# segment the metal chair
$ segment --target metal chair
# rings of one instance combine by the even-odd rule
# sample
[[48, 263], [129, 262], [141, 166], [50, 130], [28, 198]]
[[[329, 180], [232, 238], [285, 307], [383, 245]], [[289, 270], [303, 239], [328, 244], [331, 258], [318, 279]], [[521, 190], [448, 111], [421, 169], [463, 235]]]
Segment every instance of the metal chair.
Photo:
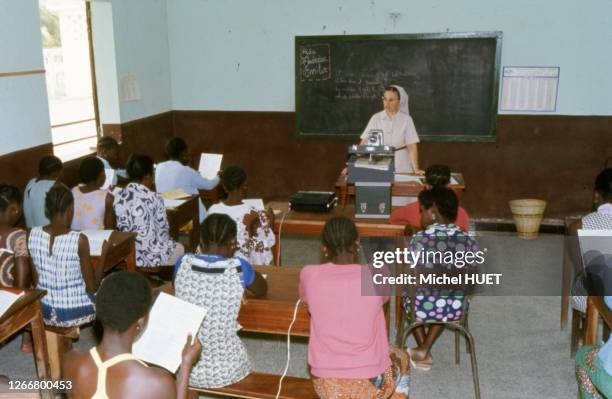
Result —
[[[464, 297], [464, 309], [460, 320], [444, 322], [442, 321], [417, 321], [415, 315], [415, 307], [412, 306], [410, 318], [406, 318], [406, 313], [403, 308], [402, 297], [398, 295], [396, 298], [396, 309], [401, 309], [401, 314], [398, 310], [395, 314], [400, 316], [397, 325], [396, 344], [400, 347], [404, 347], [409, 336], [416, 327], [434, 324], [442, 325], [447, 329], [453, 330], [455, 334], [455, 363], [457, 366], [460, 362], [460, 336], [463, 335], [466, 340], [466, 352], [470, 354], [473, 382], [474, 386], [475, 398], [480, 399], [480, 392], [479, 379], [474, 338], [469, 330], [468, 320], [470, 296]], [[411, 303], [415, 304], [415, 295], [413, 291], [410, 296]]]

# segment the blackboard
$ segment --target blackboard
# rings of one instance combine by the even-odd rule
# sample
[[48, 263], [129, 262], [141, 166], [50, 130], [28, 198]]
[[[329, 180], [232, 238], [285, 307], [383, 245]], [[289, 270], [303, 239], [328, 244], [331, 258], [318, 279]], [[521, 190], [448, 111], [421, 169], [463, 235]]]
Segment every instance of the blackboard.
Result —
[[370, 117], [383, 109], [381, 99], [385, 85], [395, 84], [402, 86], [409, 93], [409, 109], [421, 140], [476, 141], [493, 141], [495, 137], [495, 124], [497, 108], [502, 32], [474, 32], [468, 33], [345, 36], [299, 36], [295, 37], [296, 132], [300, 138], [355, 140], [363, 131]]

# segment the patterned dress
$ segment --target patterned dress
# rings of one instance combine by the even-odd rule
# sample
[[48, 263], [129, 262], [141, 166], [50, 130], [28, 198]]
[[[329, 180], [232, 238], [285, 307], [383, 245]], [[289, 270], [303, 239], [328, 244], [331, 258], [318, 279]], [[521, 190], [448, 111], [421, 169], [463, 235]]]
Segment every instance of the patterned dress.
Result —
[[250, 373], [251, 367], [245, 347], [236, 333], [241, 328], [237, 321], [244, 290], [241, 278], [242, 264], [238, 258], [212, 258], [207, 255], [193, 255], [189, 254], [182, 257], [175, 279], [175, 294], [179, 298], [207, 309], [207, 314], [198, 333], [202, 346], [201, 358], [192, 368], [189, 384], [196, 387], [209, 388], [223, 387], [240, 381]]
[[31, 230], [28, 242], [31, 257], [38, 274], [38, 283], [36, 288], [46, 290], [47, 294], [41, 298], [43, 313], [43, 317], [46, 324], [61, 327], [79, 326], [93, 320], [95, 316], [94, 296], [87, 293], [80, 266], [80, 258], [78, 254], [78, 244], [80, 233], [73, 230], [66, 234], [55, 236], [52, 248], [50, 252], [50, 242], [51, 236], [40, 227], [36, 227]]
[[[237, 236], [238, 246], [236, 252], [236, 256], [242, 257], [254, 265], [268, 265], [272, 263], [273, 259], [272, 249], [275, 243], [275, 236], [267, 217], [266, 213], [250, 205], [244, 204], [229, 206], [222, 203], [211, 205], [207, 214], [225, 214], [231, 217], [237, 223]], [[245, 218], [252, 212], [256, 213], [260, 221], [258, 229], [252, 237], [249, 233], [245, 222]]]
[[16, 257], [29, 257], [26, 242], [26, 233], [23, 229], [17, 228], [13, 228], [0, 235], [0, 287], [13, 287], [14, 285], [13, 271]]
[[79, 187], [74, 187], [72, 191], [74, 198], [74, 214], [71, 228], [75, 230], [99, 230], [104, 229], [104, 219], [106, 207], [106, 197], [108, 193], [107, 190], [99, 189], [84, 194]]
[[[426, 229], [415, 234], [410, 243], [409, 251], [414, 252], [423, 251], [425, 255], [429, 252], [453, 253], [464, 252], [478, 252], [478, 247], [473, 239], [457, 225], [453, 224], [448, 225], [436, 223], [431, 225]], [[464, 311], [464, 291], [459, 289], [455, 290], [431, 288], [419, 288], [416, 293], [415, 302], [415, 313], [417, 321], [456, 321], [460, 319]], [[470, 268], [475, 265], [469, 264], [461, 265], [457, 263], [423, 263], [416, 266], [433, 269], [450, 270], [454, 268]], [[405, 311], [410, 314], [411, 310], [410, 298], [405, 295], [403, 299]]]
[[114, 206], [117, 222], [117, 230], [125, 232], [136, 232], [136, 265], [140, 267], [154, 267], [167, 264], [176, 247], [176, 243], [170, 239], [166, 210], [162, 198], [157, 194], [143, 185], [136, 183], [130, 183], [125, 188], [114, 190]]

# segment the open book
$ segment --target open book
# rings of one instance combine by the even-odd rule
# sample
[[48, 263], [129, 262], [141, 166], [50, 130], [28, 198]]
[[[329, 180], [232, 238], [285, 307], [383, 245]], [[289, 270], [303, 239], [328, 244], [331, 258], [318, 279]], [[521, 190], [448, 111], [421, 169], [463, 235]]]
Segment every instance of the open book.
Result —
[[133, 346], [133, 354], [143, 361], [161, 366], [173, 373], [175, 373], [180, 365], [182, 352], [187, 336], [190, 335], [195, 339], [206, 314], [207, 310], [162, 292], [157, 298], [151, 310], [146, 328]]
[[24, 294], [24, 291], [18, 294], [3, 290], [0, 290], [0, 317]]
[[177, 189], [173, 191], [169, 191], [160, 193], [160, 196], [165, 200], [171, 200], [184, 199], [190, 197], [190, 194], [189, 194], [182, 189]]
[[167, 209], [171, 209], [179, 207], [181, 205], [187, 201], [183, 199], [169, 199], [163, 198], [164, 206]]
[[221, 168], [221, 165], [223, 156], [222, 154], [202, 153], [200, 159], [199, 167], [198, 170], [203, 177], [207, 179], [213, 179]]
[[82, 230], [81, 232], [88, 238], [91, 256], [101, 256], [102, 246], [104, 241], [108, 241], [113, 231], [114, 230]]

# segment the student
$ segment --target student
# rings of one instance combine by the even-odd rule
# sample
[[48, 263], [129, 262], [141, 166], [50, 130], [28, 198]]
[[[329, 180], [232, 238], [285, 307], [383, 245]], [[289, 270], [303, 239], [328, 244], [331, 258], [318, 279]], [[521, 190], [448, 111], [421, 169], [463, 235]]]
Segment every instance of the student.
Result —
[[[166, 154], [169, 160], [158, 164], [156, 168], [155, 179], [156, 190], [160, 193], [173, 191], [179, 189], [183, 189], [187, 194], [198, 195], [198, 189], [210, 190], [219, 184], [219, 177], [217, 176], [210, 180], [201, 176], [199, 172], [188, 166], [189, 158], [188, 148], [186, 143], [182, 138], [174, 137], [169, 140], [166, 144]], [[200, 199], [199, 209], [200, 211], [200, 221], [204, 220], [206, 214], [206, 210]]]
[[404, 351], [389, 346], [383, 306], [388, 300], [387, 296], [362, 295], [362, 266], [357, 263], [360, 246], [356, 225], [345, 217], [334, 217], [324, 224], [322, 250], [329, 263], [305, 266], [301, 271], [299, 287], [301, 300], [307, 304], [311, 316], [308, 358], [315, 390], [321, 399], [342, 398], [408, 398], [408, 358]]
[[91, 156], [83, 159], [79, 169], [79, 175], [82, 184], [73, 188], [72, 191], [74, 197], [75, 203], [74, 217], [72, 223], [72, 229], [77, 230], [98, 229], [114, 229], [115, 222], [115, 218], [113, 206], [114, 197], [105, 189], [101, 189], [105, 179], [105, 171], [103, 163], [99, 158]]
[[[426, 226], [421, 226], [421, 218], [418, 200], [399, 209], [393, 211], [390, 218], [390, 223], [411, 226], [419, 230]], [[445, 165], [430, 165], [425, 172], [425, 189], [429, 189], [448, 186], [450, 182], [451, 176], [450, 168]], [[469, 222], [468, 215], [464, 208], [459, 205], [455, 224], [467, 232], [469, 229]]]
[[112, 166], [119, 164], [119, 146], [116, 140], [109, 136], [103, 136], [98, 140], [97, 147], [97, 157], [103, 162], [105, 170], [114, 170], [115, 175], [111, 183], [112, 186], [116, 186], [118, 182], [121, 183], [127, 183], [128, 176], [125, 169], [116, 169]]
[[[419, 195], [419, 202], [421, 206], [421, 224], [426, 228], [414, 235], [409, 246], [409, 251], [416, 253], [423, 250], [426, 254], [431, 251], [444, 253], [460, 251], [475, 253], [479, 249], [473, 239], [462, 229], [452, 222], [457, 219], [458, 203], [456, 195], [450, 188], [441, 187], [430, 190], [424, 190]], [[459, 321], [467, 306], [464, 302], [465, 291], [461, 290], [449, 290], [447, 294], [441, 295], [438, 289], [422, 288], [417, 291], [415, 302], [415, 316], [417, 321], [432, 322]], [[418, 347], [408, 349], [413, 367], [428, 371], [432, 365], [431, 349], [436, 340], [443, 332], [445, 326], [438, 324], [431, 324], [427, 330], [422, 326], [415, 329], [413, 333]], [[416, 267], [437, 268], [447, 270], [453, 270], [457, 268], [473, 268], [475, 264], [467, 263], [463, 265], [452, 263], [432, 264], [420, 264]], [[403, 300], [406, 313], [411, 314], [412, 310], [409, 296], [404, 296]]]
[[191, 372], [190, 385], [205, 388], [213, 388], [226, 386], [242, 380], [250, 373], [251, 367], [246, 350], [237, 333], [240, 328], [237, 319], [243, 296], [245, 291], [253, 296], [263, 296], [267, 291], [267, 284], [262, 275], [252, 269], [251, 265], [242, 258], [233, 257], [236, 245], [236, 224], [229, 216], [222, 214], [214, 214], [206, 218], [201, 227], [201, 243], [204, 253], [200, 255], [186, 254], [176, 263], [175, 292], [177, 297], [199, 306], [206, 308], [208, 312], [198, 333], [198, 337], [202, 344], [202, 356]]
[[237, 166], [230, 166], [221, 172], [221, 183], [228, 197], [223, 201], [210, 207], [207, 213], [212, 214], [218, 213], [230, 216], [237, 223], [237, 250], [236, 255], [244, 258], [254, 265], [269, 265], [273, 260], [272, 248], [275, 243], [275, 237], [272, 227], [274, 220], [274, 216], [270, 208], [267, 212], [257, 210], [252, 206], [243, 203], [247, 188], [245, 171]]
[[63, 167], [62, 161], [57, 157], [48, 155], [42, 158], [39, 163], [39, 177], [31, 179], [26, 186], [24, 193], [24, 205], [23, 210], [27, 227], [45, 226], [50, 222], [45, 215], [45, 197], [47, 193], [57, 182], [61, 176]]
[[127, 164], [127, 170], [130, 182], [126, 187], [115, 190], [114, 202], [117, 230], [137, 233], [136, 242], [136, 265], [140, 267], [154, 267], [162, 265], [173, 265], [184, 252], [184, 247], [170, 238], [166, 210], [162, 199], [158, 194], [151, 190], [153, 183], [153, 160], [147, 155], [130, 155]]
[[[599, 399], [612, 398], [612, 335], [604, 345], [586, 345], [579, 349], [576, 355], [576, 374], [578, 382], [580, 398], [585, 399]], [[612, 296], [605, 296], [604, 300], [611, 312], [612, 310]]]
[[26, 232], [23, 228], [15, 227], [22, 214], [21, 203], [21, 196], [17, 187], [1, 184], [0, 187], [0, 287], [7, 287], [30, 288], [32, 283], [32, 279], [26, 240]]
[[[27, 245], [26, 230], [15, 226], [22, 215], [21, 200], [21, 195], [18, 188], [10, 185], [0, 184], [0, 287], [30, 288], [32, 284], [32, 276]], [[25, 331], [22, 336], [21, 351], [27, 353], [31, 353], [33, 348], [31, 334]]]
[[[596, 210], [586, 215], [579, 220], [571, 224], [568, 229], [568, 235], [576, 237], [578, 229], [591, 230], [612, 230], [612, 168], [606, 168], [597, 175], [594, 186], [594, 202]], [[586, 309], [587, 295], [583, 280], [584, 274], [578, 274], [574, 282], [572, 289], [571, 306], [582, 313], [586, 313]], [[575, 264], [582, 265], [582, 259], [578, 249], [574, 248], [570, 253]], [[577, 245], [577, 240], [574, 239], [572, 243]], [[575, 245], [570, 246], [570, 248], [575, 247]]]
[[[78, 232], [70, 230], [73, 214], [74, 201], [71, 191], [62, 184], [51, 188], [45, 197], [45, 212], [51, 224], [43, 227], [35, 227], [29, 232], [28, 247], [38, 278], [36, 288], [48, 291], [41, 299], [44, 320], [46, 324], [61, 327], [79, 326], [93, 320], [95, 315], [94, 296], [102, 280], [103, 267], [94, 268], [91, 262], [89, 243], [87, 237]], [[109, 245], [105, 242], [102, 247], [102, 251], [98, 264], [104, 265]]]
[[156, 367], [149, 367], [132, 354], [132, 345], [146, 327], [152, 301], [151, 289], [145, 277], [137, 273], [124, 271], [119, 271], [106, 278], [100, 287], [96, 300], [96, 316], [103, 328], [103, 336], [100, 343], [87, 352], [83, 352], [73, 349], [64, 356], [62, 364], [62, 375], [65, 380], [72, 381], [72, 388], [67, 396], [72, 399], [157, 398], [162, 399], [187, 398], [189, 370], [200, 354], [201, 346], [197, 339], [192, 346], [190, 335], [183, 349], [181, 366], [175, 383], [173, 376], [166, 370]]

